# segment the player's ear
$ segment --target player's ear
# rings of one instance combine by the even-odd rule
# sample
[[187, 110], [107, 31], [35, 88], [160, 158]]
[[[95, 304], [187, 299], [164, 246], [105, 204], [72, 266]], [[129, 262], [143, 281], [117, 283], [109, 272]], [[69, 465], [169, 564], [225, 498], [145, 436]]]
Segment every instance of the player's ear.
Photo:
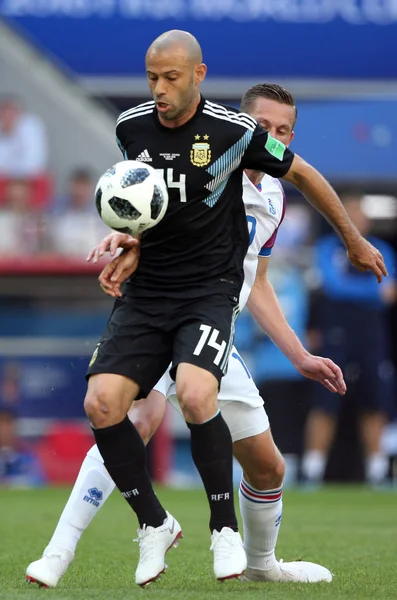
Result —
[[295, 134], [293, 130], [290, 135], [290, 138], [288, 143], [287, 146], [289, 146], [293, 140], [295, 136]]
[[207, 66], [203, 63], [195, 66], [195, 83], [197, 84], [201, 84], [201, 83], [205, 78], [207, 71]]

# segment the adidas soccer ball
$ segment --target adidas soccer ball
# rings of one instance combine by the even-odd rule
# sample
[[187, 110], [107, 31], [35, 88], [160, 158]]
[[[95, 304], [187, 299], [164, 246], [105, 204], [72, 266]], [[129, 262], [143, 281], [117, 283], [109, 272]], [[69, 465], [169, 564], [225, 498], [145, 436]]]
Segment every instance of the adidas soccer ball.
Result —
[[133, 235], [141, 233], [159, 223], [164, 216], [168, 205], [168, 192], [164, 180], [153, 167], [138, 161], [126, 160], [116, 164], [105, 172], [99, 180], [95, 192], [95, 201], [98, 212], [105, 224], [117, 231]]

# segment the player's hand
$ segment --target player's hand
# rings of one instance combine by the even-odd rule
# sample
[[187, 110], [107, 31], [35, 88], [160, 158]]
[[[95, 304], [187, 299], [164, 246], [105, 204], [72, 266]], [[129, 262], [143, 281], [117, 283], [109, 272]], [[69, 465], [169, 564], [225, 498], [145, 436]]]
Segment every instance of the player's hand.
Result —
[[370, 270], [376, 277], [379, 284], [382, 280], [383, 276], [387, 276], [388, 274], [384, 260], [384, 259], [380, 251], [364, 238], [360, 236], [348, 245], [347, 250], [347, 255], [352, 265], [360, 271], [365, 271]]
[[87, 262], [97, 263], [100, 258], [108, 251], [112, 257], [114, 257], [118, 248], [129, 249], [139, 246], [139, 240], [129, 235], [124, 233], [112, 232], [102, 239], [100, 243], [90, 251], [87, 257]]
[[346, 394], [346, 386], [341, 369], [330, 359], [312, 355], [308, 353], [294, 365], [299, 372], [305, 377], [319, 382], [330, 391], [342, 395]]
[[121, 284], [136, 271], [139, 261], [139, 248], [135, 245], [134, 247], [115, 258], [105, 266], [98, 278], [101, 287], [106, 294], [116, 298], [122, 296], [121, 289]]

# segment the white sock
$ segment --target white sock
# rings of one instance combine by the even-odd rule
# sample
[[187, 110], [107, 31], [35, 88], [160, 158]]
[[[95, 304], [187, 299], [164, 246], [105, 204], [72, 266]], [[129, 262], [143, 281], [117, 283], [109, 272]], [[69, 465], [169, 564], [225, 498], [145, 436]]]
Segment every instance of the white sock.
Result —
[[327, 462], [327, 458], [325, 454], [317, 450], [310, 450], [305, 452], [302, 462], [302, 474], [307, 480], [312, 481], [318, 482], [323, 480]]
[[74, 486], [50, 542], [45, 551], [50, 553], [56, 549], [67, 549], [74, 553], [78, 542], [82, 534], [88, 526], [93, 518], [106, 501], [114, 489], [115, 485], [103, 464], [103, 460], [95, 444], [88, 452], [83, 462]]
[[268, 570], [274, 567], [276, 563], [275, 551], [282, 515], [282, 487], [270, 490], [257, 490], [247, 483], [243, 476], [240, 484], [239, 493], [239, 500], [240, 510], [243, 522], [244, 536], [244, 547], [246, 551], [248, 564], [248, 568]]
[[379, 452], [378, 453], [374, 453], [368, 456], [366, 460], [365, 470], [366, 480], [371, 483], [374, 484], [382, 482], [386, 477], [388, 472], [389, 464], [388, 459], [383, 453]]

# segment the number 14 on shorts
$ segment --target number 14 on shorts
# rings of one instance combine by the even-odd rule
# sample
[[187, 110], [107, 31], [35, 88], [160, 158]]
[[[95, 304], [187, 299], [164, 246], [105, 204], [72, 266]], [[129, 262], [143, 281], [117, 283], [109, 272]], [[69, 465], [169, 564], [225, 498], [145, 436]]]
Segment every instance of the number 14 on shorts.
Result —
[[213, 361], [216, 366], [218, 366], [224, 354], [226, 347], [226, 343], [227, 342], [223, 341], [219, 344], [217, 340], [220, 333], [219, 330], [215, 329], [208, 325], [202, 324], [199, 328], [202, 333], [199, 341], [195, 348], [193, 354], [199, 357], [205, 345], [209, 347], [213, 348], [218, 351]]

